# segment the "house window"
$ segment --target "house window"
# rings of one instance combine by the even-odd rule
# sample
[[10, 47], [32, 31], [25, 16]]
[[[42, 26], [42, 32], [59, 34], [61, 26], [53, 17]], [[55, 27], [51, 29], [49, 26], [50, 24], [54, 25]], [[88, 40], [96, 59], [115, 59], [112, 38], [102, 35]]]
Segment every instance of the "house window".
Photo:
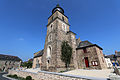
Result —
[[92, 61], [92, 65], [94, 66], [98, 66], [98, 62], [96, 61]]
[[87, 49], [85, 48], [83, 48], [83, 52], [86, 53], [87, 53]]

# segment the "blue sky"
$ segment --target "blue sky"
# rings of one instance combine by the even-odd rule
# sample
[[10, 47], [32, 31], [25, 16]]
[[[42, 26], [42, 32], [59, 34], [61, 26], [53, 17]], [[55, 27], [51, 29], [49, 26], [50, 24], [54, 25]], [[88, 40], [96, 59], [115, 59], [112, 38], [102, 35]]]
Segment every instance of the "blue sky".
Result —
[[59, 3], [61, 7], [65, 10], [65, 15], [69, 17], [70, 28], [73, 32], [77, 33], [76, 38], [80, 37], [82, 41], [87, 40], [88, 40], [93, 43], [97, 44], [103, 48], [104, 55], [105, 54], [114, 54], [115, 49], [116, 50], [120, 51], [120, 36], [119, 38], [120, 32], [120, 0], [0, 0], [0, 54], [4, 54], [18, 56], [25, 61], [26, 60], [33, 57], [33, 54], [38, 51], [44, 48], [44, 47], [46, 32], [47, 19], [51, 14], [52, 9], [56, 6], [57, 3]]

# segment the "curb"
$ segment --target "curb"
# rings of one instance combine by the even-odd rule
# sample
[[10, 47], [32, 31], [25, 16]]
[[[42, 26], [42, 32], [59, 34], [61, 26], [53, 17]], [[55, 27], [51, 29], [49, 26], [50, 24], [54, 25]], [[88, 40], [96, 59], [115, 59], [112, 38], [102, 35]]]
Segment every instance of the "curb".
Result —
[[14, 79], [6, 76], [9, 74], [3, 74], [5, 75], [1, 75], [4, 77], [11, 80], [16, 80], [18, 79]]

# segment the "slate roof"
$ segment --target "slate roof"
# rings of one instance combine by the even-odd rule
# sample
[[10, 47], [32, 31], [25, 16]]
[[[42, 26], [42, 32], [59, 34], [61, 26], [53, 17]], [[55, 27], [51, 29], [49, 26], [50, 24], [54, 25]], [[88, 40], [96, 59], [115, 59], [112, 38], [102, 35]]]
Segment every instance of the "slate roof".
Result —
[[42, 56], [44, 53], [44, 49], [35, 53], [36, 55], [33, 57], [36, 58]]
[[7, 55], [0, 54], [0, 60], [4, 60], [17, 61], [22, 61], [19, 57], [15, 56]]
[[90, 42], [86, 40], [87, 41], [81, 41], [78, 46], [77, 49], [82, 49], [83, 48], [95, 46], [101, 49], [102, 51], [103, 49], [101, 47], [95, 44], [93, 44]]

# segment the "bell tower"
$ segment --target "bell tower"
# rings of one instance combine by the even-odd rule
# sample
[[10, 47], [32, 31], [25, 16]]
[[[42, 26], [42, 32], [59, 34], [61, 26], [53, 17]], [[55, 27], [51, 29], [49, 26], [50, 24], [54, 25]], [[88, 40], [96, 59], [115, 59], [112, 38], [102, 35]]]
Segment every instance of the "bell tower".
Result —
[[42, 70], [45, 70], [58, 72], [62, 70], [65, 66], [64, 62], [61, 61], [61, 45], [63, 41], [67, 41], [68, 40], [68, 36], [67, 34], [69, 31], [69, 26], [70, 26], [68, 21], [68, 17], [64, 15], [64, 12], [63, 7], [62, 9], [59, 5], [55, 5], [57, 6], [52, 10], [52, 14], [48, 19], [47, 29], [47, 33], [44, 47], [44, 53], [42, 57]]

